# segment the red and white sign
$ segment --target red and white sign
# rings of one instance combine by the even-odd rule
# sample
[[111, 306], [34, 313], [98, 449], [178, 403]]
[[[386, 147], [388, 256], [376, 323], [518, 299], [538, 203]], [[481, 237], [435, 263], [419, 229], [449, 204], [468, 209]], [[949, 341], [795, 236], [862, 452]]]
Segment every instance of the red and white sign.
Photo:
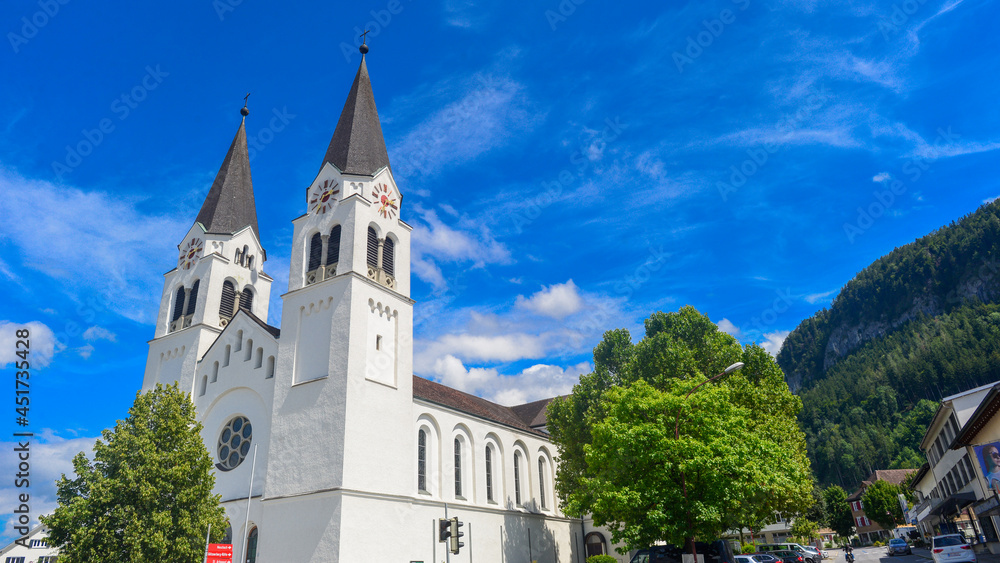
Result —
[[206, 563], [232, 563], [233, 559], [233, 546], [230, 544], [208, 544]]

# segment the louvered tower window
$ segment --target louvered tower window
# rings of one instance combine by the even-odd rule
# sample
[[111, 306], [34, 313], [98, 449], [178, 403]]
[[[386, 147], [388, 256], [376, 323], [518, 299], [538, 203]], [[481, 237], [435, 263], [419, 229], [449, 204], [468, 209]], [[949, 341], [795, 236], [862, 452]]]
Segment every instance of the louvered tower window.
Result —
[[179, 287], [176, 294], [174, 308], [171, 318], [171, 321], [175, 321], [180, 318], [183, 314], [184, 305], [185, 291], [183, 287]]
[[382, 268], [388, 275], [393, 276], [394, 274], [394, 244], [393, 239], [387, 236], [383, 245]]
[[184, 315], [193, 315], [195, 311], [197, 301], [197, 297], [200, 283], [200, 280], [196, 280], [191, 288], [190, 293], [188, 299], [188, 304]]
[[342, 229], [340, 225], [336, 225], [331, 231], [328, 241], [326, 265], [331, 265], [339, 262], [339, 257], [341, 237], [341, 233]]
[[236, 295], [234, 285], [228, 280], [223, 283], [219, 314], [222, 319], [231, 319], [233, 315], [236, 301]]
[[307, 271], [312, 271], [320, 267], [322, 255], [322, 237], [319, 233], [315, 233], [311, 238]]
[[240, 309], [244, 309], [248, 312], [252, 312], [253, 294], [249, 287], [243, 290], [240, 295], [239, 305]]
[[376, 231], [371, 227], [369, 226], [367, 236], [367, 266], [374, 268], [378, 268], [378, 239]]

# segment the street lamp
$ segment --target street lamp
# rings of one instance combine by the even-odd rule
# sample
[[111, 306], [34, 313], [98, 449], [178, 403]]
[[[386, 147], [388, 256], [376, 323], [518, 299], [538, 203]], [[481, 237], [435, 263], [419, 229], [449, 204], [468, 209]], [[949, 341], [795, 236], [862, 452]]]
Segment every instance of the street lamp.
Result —
[[[742, 362], [736, 362], [728, 367], [721, 373], [699, 384], [690, 390], [685, 396], [685, 400], [701, 387], [706, 384], [714, 381], [725, 375], [735, 372], [742, 368], [745, 364]], [[679, 416], [680, 412], [678, 411], [675, 423], [675, 439], [679, 439]]]
[[[723, 376], [735, 372], [746, 365], [742, 362], [736, 362], [728, 367], [721, 373], [697, 385], [688, 392], [685, 396], [685, 401], [695, 392], [705, 384], [715, 381]], [[686, 476], [682, 470], [681, 474], [682, 486], [682, 494], [684, 498], [685, 508], [688, 503], [687, 497]], [[694, 537], [690, 537], [691, 545], [692, 563], [697, 563], [697, 552]], [[675, 440], [679, 440], [679, 419], [680, 411], [679, 409], [675, 421]], [[692, 525], [690, 513], [688, 511], [688, 533], [690, 534]]]

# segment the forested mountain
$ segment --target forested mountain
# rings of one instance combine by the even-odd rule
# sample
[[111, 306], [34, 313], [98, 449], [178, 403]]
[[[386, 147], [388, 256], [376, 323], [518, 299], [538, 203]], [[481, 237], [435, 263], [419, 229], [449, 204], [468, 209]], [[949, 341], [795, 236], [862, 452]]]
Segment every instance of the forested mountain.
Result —
[[991, 304], [1000, 299], [1000, 203], [991, 203], [958, 221], [880, 258], [847, 283], [830, 307], [803, 321], [787, 338], [777, 358], [792, 389], [802, 396], [801, 424], [806, 433], [814, 469], [821, 483], [836, 483], [850, 489], [875, 469], [917, 467], [923, 461], [917, 446], [941, 397], [1000, 379], [1000, 305]]

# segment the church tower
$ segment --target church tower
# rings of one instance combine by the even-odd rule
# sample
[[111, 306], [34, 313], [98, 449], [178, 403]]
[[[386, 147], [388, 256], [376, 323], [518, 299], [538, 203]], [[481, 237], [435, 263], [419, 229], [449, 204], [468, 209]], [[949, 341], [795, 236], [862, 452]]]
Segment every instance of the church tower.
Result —
[[277, 374], [275, 383], [271, 448], [264, 499], [269, 523], [302, 521], [301, 513], [317, 515], [307, 520], [319, 528], [308, 533], [300, 528], [274, 531], [275, 536], [340, 538], [341, 512], [331, 512], [333, 505], [345, 507], [344, 490], [372, 494], [408, 494], [411, 480], [406, 464], [397, 463], [399, 454], [411, 448], [412, 378], [412, 301], [410, 297], [410, 226], [401, 220], [403, 198], [393, 178], [364, 55], [318, 173], [303, 195], [303, 215], [293, 220], [294, 227], [288, 293], [284, 294]]
[[161, 383], [168, 384], [179, 381], [181, 390], [194, 394], [195, 376], [198, 361], [240, 308], [262, 319], [267, 317], [269, 294], [272, 279], [261, 269], [267, 256], [260, 242], [248, 153], [245, 120], [249, 112], [245, 106], [240, 110], [243, 117], [235, 136], [195, 221], [178, 246], [179, 254], [177, 266], [165, 274], [165, 282], [153, 340], [149, 342], [150, 349], [143, 381], [143, 391]]

